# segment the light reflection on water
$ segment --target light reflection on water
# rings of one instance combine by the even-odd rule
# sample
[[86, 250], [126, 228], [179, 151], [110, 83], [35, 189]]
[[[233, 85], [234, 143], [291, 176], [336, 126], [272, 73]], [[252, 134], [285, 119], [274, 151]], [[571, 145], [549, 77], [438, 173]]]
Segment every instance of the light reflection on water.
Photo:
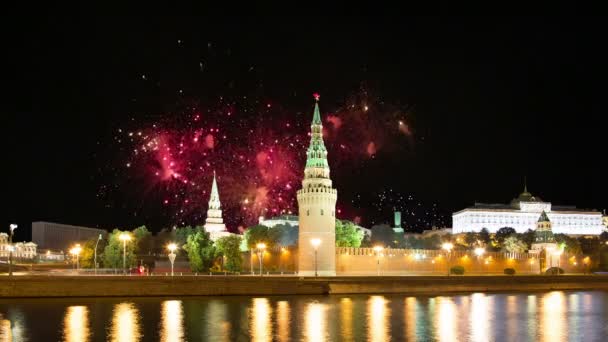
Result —
[[70, 342], [84, 342], [89, 341], [90, 334], [89, 327], [89, 317], [88, 308], [85, 306], [71, 306], [67, 308], [64, 321], [64, 340]]
[[106, 340], [113, 341], [229, 341], [233, 340], [282, 341], [298, 340], [305, 341], [385, 341], [392, 340], [427, 341], [520, 341], [524, 340], [557, 341], [577, 340], [602, 341], [608, 334], [608, 292], [595, 291], [583, 292], [555, 292], [524, 294], [491, 294], [477, 293], [469, 295], [420, 297], [394, 295], [362, 296], [283, 296], [261, 298], [241, 297], [215, 297], [116, 299], [109, 298], [85, 299], [44, 299], [0, 300], [0, 341], [37, 341], [41, 340], [88, 341]]
[[115, 342], [124, 342], [139, 341], [141, 337], [140, 328], [140, 316], [139, 311], [134, 303], [129, 302], [125, 302], [115, 305], [114, 308], [109, 339], [109, 340]]

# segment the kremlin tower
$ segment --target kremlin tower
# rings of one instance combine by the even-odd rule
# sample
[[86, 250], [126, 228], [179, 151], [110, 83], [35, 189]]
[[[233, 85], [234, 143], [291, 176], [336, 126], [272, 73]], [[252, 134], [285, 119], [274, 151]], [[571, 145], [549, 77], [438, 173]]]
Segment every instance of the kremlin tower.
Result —
[[215, 172], [214, 170], [214, 174], [210, 198], [208, 204], [209, 204], [207, 214], [207, 216], [204, 227], [205, 231], [209, 233], [211, 239], [215, 241], [220, 237], [230, 235], [226, 228], [225, 224], [223, 222], [221, 206]]
[[[316, 269], [319, 276], [335, 276], [336, 272], [335, 265], [335, 215], [337, 196], [337, 190], [332, 187], [332, 181], [330, 177], [330, 170], [327, 159], [327, 151], [324, 144], [322, 133], [322, 123], [318, 103], [319, 95], [315, 94], [316, 100], [311, 128], [311, 138], [309, 147], [306, 153], [307, 157], [302, 184], [302, 189], [298, 190], [297, 197], [299, 212], [298, 273], [302, 276], [315, 276], [315, 257], [316, 259]], [[319, 242], [316, 253], [312, 241]]]

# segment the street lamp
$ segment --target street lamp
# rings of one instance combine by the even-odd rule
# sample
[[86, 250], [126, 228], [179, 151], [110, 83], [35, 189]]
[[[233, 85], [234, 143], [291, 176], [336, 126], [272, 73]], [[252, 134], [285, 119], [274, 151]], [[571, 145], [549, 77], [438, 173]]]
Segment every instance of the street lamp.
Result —
[[79, 270], [79, 255], [82, 250], [80, 244], [76, 244], [69, 252], [74, 256], [76, 257], [76, 269]]
[[317, 268], [317, 254], [318, 246], [320, 245], [321, 241], [320, 239], [316, 238], [315, 239], [311, 239], [311, 243], [314, 249], [315, 254], [315, 277], [319, 276], [318, 275]]
[[446, 257], [447, 273], [448, 277], [450, 275], [449, 260], [450, 253], [453, 247], [453, 244], [448, 242], [442, 244], [442, 250], [443, 248], [446, 252]]
[[99, 241], [102, 240], [102, 234], [99, 234], [98, 238], [96, 242], [94, 254], [94, 260], [95, 266], [94, 264], [95, 270], [95, 274], [97, 274], [97, 267], [98, 269], [97, 262], [97, 249]]
[[12, 270], [12, 257], [13, 251], [14, 249], [12, 244], [14, 231], [19, 226], [16, 224], [10, 224], [9, 247], [9, 276], [11, 276], [13, 275]]
[[380, 273], [380, 255], [381, 251], [385, 248], [382, 246], [378, 246], [380, 245], [376, 246], [373, 249], [375, 252], [377, 256], [377, 274], [379, 277]]
[[258, 255], [260, 267], [260, 276], [264, 275], [263, 274], [262, 272], [263, 264], [262, 260], [263, 256], [263, 252], [266, 247], [266, 244], [262, 243], [258, 243], [256, 246], [258, 250]]
[[177, 255], [173, 252], [177, 249], [177, 245], [174, 243], [170, 243], [167, 247], [167, 248], [170, 252], [168, 255], [171, 265], [171, 276], [175, 275], [174, 274], [174, 263], [176, 256]]
[[123, 240], [123, 272], [126, 276], [126, 242], [131, 240], [131, 235], [127, 233], [121, 233], [119, 236], [119, 238], [122, 242]]

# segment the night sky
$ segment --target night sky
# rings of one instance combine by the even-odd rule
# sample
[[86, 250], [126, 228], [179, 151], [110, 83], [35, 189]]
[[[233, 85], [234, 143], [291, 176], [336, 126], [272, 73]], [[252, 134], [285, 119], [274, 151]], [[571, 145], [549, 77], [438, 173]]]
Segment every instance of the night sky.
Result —
[[17, 240], [29, 238], [30, 222], [39, 220], [107, 228], [132, 228], [143, 223], [152, 229], [204, 222], [212, 172], [216, 170], [229, 230], [255, 223], [258, 213], [273, 214], [296, 209], [294, 192], [300, 185], [315, 92], [319, 92], [333, 181], [338, 190], [339, 218], [359, 220], [364, 226], [390, 221], [393, 208], [402, 209], [407, 230], [451, 225], [450, 213], [478, 202], [507, 203], [521, 192], [526, 175], [530, 192], [552, 203], [601, 210], [608, 207], [606, 161], [606, 104], [607, 56], [604, 45], [607, 30], [603, 19], [523, 18], [477, 20], [452, 18], [366, 18], [342, 19], [334, 17], [278, 18], [206, 18], [100, 19], [72, 16], [68, 18], [49, 18], [15, 26], [5, 46], [9, 59], [5, 110], [3, 116], [4, 172], [2, 231], [7, 231], [9, 222], [18, 222]]

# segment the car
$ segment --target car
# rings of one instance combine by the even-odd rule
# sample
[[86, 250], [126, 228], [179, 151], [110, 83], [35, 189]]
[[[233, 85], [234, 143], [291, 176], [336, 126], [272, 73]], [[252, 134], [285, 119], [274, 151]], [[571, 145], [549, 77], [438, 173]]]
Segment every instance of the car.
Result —
[[131, 268], [129, 272], [130, 274], [141, 275], [145, 275], [146, 271], [145, 267], [143, 265], [139, 265], [141, 266]]

